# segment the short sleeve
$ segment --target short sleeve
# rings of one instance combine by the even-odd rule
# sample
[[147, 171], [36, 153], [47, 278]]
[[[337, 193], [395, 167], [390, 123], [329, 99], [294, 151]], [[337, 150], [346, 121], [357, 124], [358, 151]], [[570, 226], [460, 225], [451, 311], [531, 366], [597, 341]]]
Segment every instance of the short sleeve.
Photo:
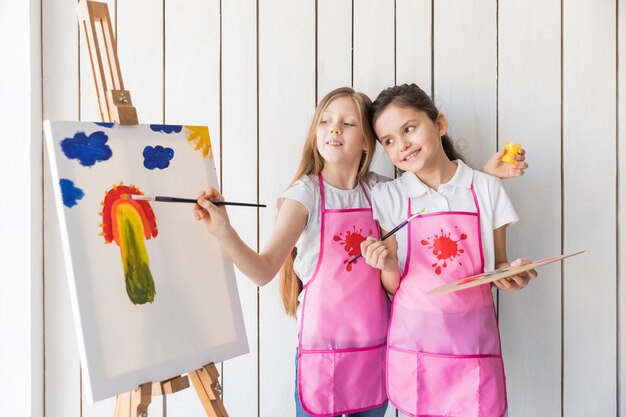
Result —
[[279, 211], [280, 208], [285, 199], [293, 200], [299, 202], [307, 208], [308, 212], [307, 225], [313, 209], [317, 203], [316, 198], [318, 185], [314, 182], [312, 178], [308, 176], [304, 176], [299, 179], [290, 187], [277, 198], [277, 207]]
[[391, 190], [389, 186], [391, 182], [383, 182], [375, 185], [372, 190], [372, 210], [374, 219], [379, 222], [380, 227], [384, 230], [388, 231], [393, 229], [395, 226], [393, 219], [393, 214], [391, 210], [393, 207], [389, 204], [393, 200]]
[[519, 218], [507, 193], [501, 180], [494, 177], [492, 177], [491, 188], [491, 196], [493, 219], [493, 224], [494, 230], [504, 226], [510, 226], [518, 222]]

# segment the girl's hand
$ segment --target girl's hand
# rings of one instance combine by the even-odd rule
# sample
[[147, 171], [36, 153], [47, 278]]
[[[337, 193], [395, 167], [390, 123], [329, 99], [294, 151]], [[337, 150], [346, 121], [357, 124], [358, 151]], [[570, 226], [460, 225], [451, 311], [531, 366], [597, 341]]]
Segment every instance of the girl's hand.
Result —
[[[518, 290], [523, 288], [528, 284], [530, 280], [537, 277], [537, 272], [533, 269], [512, 276], [495, 281], [494, 280], [494, 285], [501, 290]], [[510, 266], [517, 267], [528, 264], [532, 262], [531, 260], [527, 259], [518, 258], [510, 264]], [[498, 269], [509, 266], [508, 264], [499, 264], [496, 269]]]
[[224, 197], [220, 194], [218, 190], [212, 187], [211, 189], [205, 192], [201, 192], [194, 208], [194, 215], [197, 220], [204, 220], [204, 223], [208, 231], [216, 237], [223, 237], [233, 230], [231, 226], [225, 206], [217, 206], [211, 202], [211, 200], [220, 201], [224, 201]]
[[370, 236], [366, 240], [361, 243], [361, 253], [367, 264], [373, 267], [386, 272], [393, 272], [398, 270], [397, 245], [394, 239], [388, 239], [384, 241], [380, 241]]
[[497, 177], [503, 179], [518, 177], [523, 175], [525, 170], [529, 167], [525, 160], [525, 150], [521, 147], [519, 151], [514, 157], [516, 161], [515, 164], [508, 163], [501, 160], [506, 150], [501, 149], [488, 160], [482, 170], [486, 173]]

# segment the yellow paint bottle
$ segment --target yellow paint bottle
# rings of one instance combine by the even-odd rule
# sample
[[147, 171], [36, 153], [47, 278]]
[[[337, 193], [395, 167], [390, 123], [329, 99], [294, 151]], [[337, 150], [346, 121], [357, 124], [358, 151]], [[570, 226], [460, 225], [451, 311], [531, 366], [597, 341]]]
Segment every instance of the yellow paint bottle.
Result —
[[519, 151], [521, 147], [521, 144], [513, 142], [514, 141], [506, 141], [505, 144], [505, 153], [501, 159], [503, 161], [509, 163], [514, 164], [516, 161], [514, 157]]

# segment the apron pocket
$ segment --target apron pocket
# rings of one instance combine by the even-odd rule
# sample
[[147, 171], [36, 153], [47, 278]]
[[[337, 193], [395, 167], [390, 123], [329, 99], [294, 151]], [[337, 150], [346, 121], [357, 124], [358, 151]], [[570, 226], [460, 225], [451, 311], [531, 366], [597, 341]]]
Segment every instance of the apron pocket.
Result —
[[389, 399], [394, 406], [406, 414], [416, 415], [417, 393], [417, 353], [413, 351], [404, 350], [389, 346], [387, 354], [387, 388]]
[[470, 417], [500, 417], [504, 414], [506, 407], [506, 397], [503, 365], [501, 356], [489, 355], [472, 355], [462, 356], [440, 355], [418, 352], [417, 357], [417, 411], [417, 415], [424, 415]]
[[382, 344], [374, 347], [352, 349], [336, 350], [310, 351], [302, 350], [298, 363], [298, 374], [300, 398], [304, 409], [310, 414], [321, 416], [332, 416], [337, 414], [353, 412], [376, 407], [384, 404], [387, 399], [384, 387], [384, 363], [386, 345]]

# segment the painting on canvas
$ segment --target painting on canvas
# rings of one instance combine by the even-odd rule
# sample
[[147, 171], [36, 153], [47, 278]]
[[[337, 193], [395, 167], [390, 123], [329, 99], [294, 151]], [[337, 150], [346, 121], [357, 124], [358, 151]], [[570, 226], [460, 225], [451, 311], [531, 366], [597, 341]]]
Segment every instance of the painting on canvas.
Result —
[[199, 191], [218, 185], [208, 128], [203, 126], [157, 125], [124, 126], [107, 123], [46, 121], [44, 125], [64, 254], [68, 275], [87, 398], [93, 402], [136, 388], [142, 383], [160, 381], [200, 368], [207, 363], [220, 361], [247, 353], [248, 348], [232, 263], [221, 250], [218, 243], [193, 216], [193, 204], [140, 201], [129, 199], [128, 195], [159, 195], [195, 198]]

